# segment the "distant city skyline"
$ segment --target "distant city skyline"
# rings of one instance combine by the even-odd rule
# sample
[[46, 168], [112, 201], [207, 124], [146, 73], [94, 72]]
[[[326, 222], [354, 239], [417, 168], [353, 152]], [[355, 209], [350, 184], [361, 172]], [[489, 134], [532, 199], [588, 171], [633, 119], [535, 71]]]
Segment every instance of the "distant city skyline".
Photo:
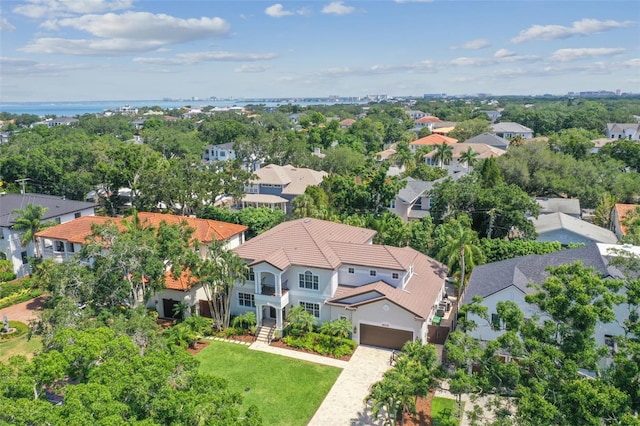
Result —
[[441, 1], [409, 0], [276, 2], [272, 1], [23, 0], [7, 0], [0, 3], [0, 102], [59, 101], [178, 98], [288, 98], [373, 95], [420, 96], [425, 93], [515, 95], [564, 94], [583, 91], [640, 92], [640, 1], [601, 1], [558, 0], [554, 1]]

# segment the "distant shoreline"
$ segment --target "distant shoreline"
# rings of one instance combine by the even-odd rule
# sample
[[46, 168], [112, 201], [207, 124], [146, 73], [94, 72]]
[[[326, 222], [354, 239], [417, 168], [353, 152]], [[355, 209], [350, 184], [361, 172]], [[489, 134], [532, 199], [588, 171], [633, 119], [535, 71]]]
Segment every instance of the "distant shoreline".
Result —
[[0, 111], [15, 114], [32, 114], [40, 116], [50, 115], [63, 116], [74, 116], [89, 113], [99, 113], [109, 110], [115, 111], [126, 105], [135, 108], [150, 107], [157, 106], [165, 110], [190, 106], [194, 108], [198, 108], [207, 106], [220, 107], [245, 106], [251, 104], [256, 105], [261, 104], [272, 107], [292, 104], [304, 106], [326, 104], [362, 104], [366, 102], [357, 100], [347, 100], [333, 101], [317, 99], [274, 99], [270, 100], [258, 99], [235, 99], [231, 100], [126, 100], [104, 101], [89, 101], [33, 102], [0, 102]]

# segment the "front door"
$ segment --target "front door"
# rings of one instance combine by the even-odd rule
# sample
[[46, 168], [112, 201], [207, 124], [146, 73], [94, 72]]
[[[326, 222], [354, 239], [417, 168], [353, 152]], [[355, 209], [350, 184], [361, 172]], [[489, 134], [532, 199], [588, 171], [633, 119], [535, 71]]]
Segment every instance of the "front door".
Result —
[[276, 318], [276, 308], [270, 306], [269, 309], [269, 318], [274, 319]]

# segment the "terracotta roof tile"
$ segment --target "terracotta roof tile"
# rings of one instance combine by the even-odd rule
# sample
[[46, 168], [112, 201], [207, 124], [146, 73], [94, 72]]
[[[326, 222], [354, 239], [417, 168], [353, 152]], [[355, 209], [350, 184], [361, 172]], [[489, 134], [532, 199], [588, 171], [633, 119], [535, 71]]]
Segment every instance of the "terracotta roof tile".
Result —
[[437, 117], [433, 116], [424, 116], [414, 121], [414, 123], [433, 123], [442, 122], [442, 120]]
[[51, 227], [36, 233], [36, 237], [43, 238], [67, 241], [73, 243], [84, 244], [88, 236], [92, 234], [92, 225], [104, 225], [108, 223], [118, 224], [121, 220], [120, 218], [105, 217], [99, 216], [82, 216], [71, 221]]
[[165, 288], [173, 290], [186, 291], [190, 289], [197, 282], [197, 278], [193, 277], [188, 269], [184, 269], [179, 277], [175, 278], [171, 271], [165, 272]]
[[448, 145], [452, 145], [457, 143], [458, 141], [457, 139], [442, 135], [436, 134], [435, 133], [430, 135], [416, 140], [411, 142], [410, 145], [417, 146], [427, 146], [440, 145], [444, 143]]
[[636, 208], [640, 208], [640, 205], [634, 204], [625, 204], [619, 203], [615, 204], [615, 208], [617, 217], [620, 224], [621, 231], [623, 235], [627, 235], [627, 227], [623, 223], [628, 214], [632, 213]]

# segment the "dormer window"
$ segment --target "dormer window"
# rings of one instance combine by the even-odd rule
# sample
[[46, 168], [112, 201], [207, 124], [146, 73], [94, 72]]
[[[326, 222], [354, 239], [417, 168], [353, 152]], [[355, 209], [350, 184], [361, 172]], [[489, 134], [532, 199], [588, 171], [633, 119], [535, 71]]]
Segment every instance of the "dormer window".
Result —
[[370, 270], [370, 276], [375, 277], [377, 275], [377, 271], [375, 270]]
[[348, 274], [354, 274], [355, 272], [355, 268], [351, 267], [349, 267], [348, 270]]
[[392, 273], [392, 279], [398, 280], [397, 279], [399, 278], [399, 274], [397, 273]]

